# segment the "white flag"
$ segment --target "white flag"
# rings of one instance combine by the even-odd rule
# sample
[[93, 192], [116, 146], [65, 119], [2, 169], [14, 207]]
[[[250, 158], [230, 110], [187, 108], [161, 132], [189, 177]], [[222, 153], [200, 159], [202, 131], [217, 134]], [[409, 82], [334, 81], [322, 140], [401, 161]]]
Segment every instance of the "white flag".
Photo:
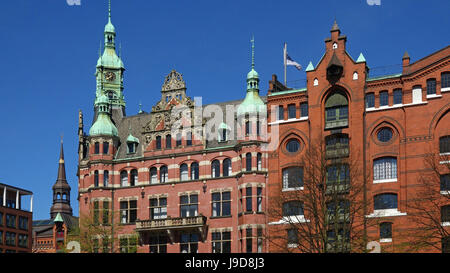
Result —
[[287, 45], [285, 42], [284, 51], [284, 64], [287, 66], [294, 66], [299, 70], [303, 69], [302, 68], [302, 66], [298, 63], [293, 60], [287, 53]]

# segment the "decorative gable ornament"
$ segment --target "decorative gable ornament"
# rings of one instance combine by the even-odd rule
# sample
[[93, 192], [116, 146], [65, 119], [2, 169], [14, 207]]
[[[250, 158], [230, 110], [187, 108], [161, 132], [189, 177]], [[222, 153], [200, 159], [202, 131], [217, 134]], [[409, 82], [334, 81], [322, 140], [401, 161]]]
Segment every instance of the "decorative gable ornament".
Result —
[[162, 91], [169, 91], [174, 90], [185, 89], [186, 87], [185, 81], [183, 79], [182, 74], [179, 73], [174, 70], [172, 70], [168, 76], [166, 76], [164, 83], [162, 87]]

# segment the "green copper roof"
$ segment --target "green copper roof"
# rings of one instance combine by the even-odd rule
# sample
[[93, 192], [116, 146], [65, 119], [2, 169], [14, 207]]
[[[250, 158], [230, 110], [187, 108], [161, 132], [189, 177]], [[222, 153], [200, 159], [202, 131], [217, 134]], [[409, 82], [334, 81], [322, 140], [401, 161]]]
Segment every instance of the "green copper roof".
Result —
[[129, 134], [128, 138], [127, 136], [126, 142], [139, 143], [139, 139], [130, 134]]
[[98, 58], [97, 67], [98, 67], [102, 66], [112, 68], [124, 68], [124, 65], [120, 57], [118, 57], [114, 48], [105, 48], [105, 49], [102, 56]]
[[237, 116], [240, 116], [246, 114], [253, 114], [260, 113], [264, 115], [266, 114], [266, 106], [265, 104], [260, 97], [258, 92], [256, 91], [249, 91], [246, 96], [244, 100], [239, 106], [237, 110]]
[[109, 104], [109, 100], [106, 95], [102, 94], [100, 97], [96, 98], [95, 102], [95, 106], [96, 106], [99, 112], [97, 119], [90, 129], [88, 134], [91, 136], [105, 135], [112, 136], [118, 136], [118, 131], [116, 127], [112, 122], [108, 114]]
[[366, 62], [366, 60], [361, 52], [356, 62], [357, 63]]
[[311, 61], [310, 61], [306, 69], [306, 72], [311, 71], [315, 70], [314, 69], [314, 67]]
[[402, 76], [402, 73], [398, 73], [398, 74], [387, 75], [374, 77], [373, 78], [369, 78], [365, 81], [373, 81], [387, 79], [392, 78], [396, 78]]
[[273, 97], [271, 96], [273, 96], [289, 94], [293, 93], [302, 92], [308, 91], [307, 90], [306, 86], [305, 88], [290, 90], [282, 91], [273, 93], [267, 96]]
[[115, 29], [112, 23], [111, 22], [111, 1], [109, 0], [108, 18], [108, 22], [106, 26], [105, 27], [105, 34], [106, 32], [115, 33]]
[[57, 223], [55, 222], [64, 222], [60, 213], [59, 214], [59, 211], [57, 215], [53, 221], [53, 222]]
[[247, 79], [252, 79], [259, 78], [259, 74], [252, 68], [252, 69], [247, 75]]

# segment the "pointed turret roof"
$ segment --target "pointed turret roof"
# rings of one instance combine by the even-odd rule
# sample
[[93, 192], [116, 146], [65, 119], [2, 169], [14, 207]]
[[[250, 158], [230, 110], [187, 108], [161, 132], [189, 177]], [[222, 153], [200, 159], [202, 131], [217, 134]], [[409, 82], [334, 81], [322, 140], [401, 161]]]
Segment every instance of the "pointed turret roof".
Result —
[[61, 138], [61, 144], [59, 161], [58, 170], [57, 179], [53, 187], [53, 189], [60, 188], [68, 188], [70, 191], [70, 187], [66, 179], [65, 165], [64, 156], [63, 144], [63, 140]]
[[335, 18], [334, 23], [331, 29], [331, 32], [336, 31], [340, 31], [339, 27]]

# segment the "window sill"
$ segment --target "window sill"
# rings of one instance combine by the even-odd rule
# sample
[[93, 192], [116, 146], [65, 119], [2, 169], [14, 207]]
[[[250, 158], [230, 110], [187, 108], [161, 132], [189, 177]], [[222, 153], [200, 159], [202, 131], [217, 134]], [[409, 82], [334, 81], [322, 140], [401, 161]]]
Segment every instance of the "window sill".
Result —
[[443, 222], [442, 221], [441, 226], [446, 227], [450, 226], [450, 222]]
[[447, 152], [443, 153], [438, 154], [441, 156], [450, 156], [450, 152]]
[[287, 244], [287, 247], [290, 248], [297, 248], [298, 246], [298, 244], [294, 243], [291, 243]]
[[227, 218], [231, 218], [232, 216], [233, 215], [228, 215], [226, 216], [212, 216], [208, 218], [213, 219], [218, 219]]
[[441, 88], [441, 92], [449, 92], [450, 91], [450, 87], [445, 87], [447, 88]]
[[440, 194], [443, 195], [450, 195], [450, 190], [446, 190], [442, 191], [441, 189]]
[[433, 94], [429, 94], [431, 95], [427, 95], [426, 98], [429, 99], [441, 98], [442, 96], [443, 95]]
[[371, 214], [366, 216], [368, 218], [388, 217], [400, 216], [404, 216], [408, 214], [406, 213], [399, 212], [398, 209], [382, 209], [380, 210], [373, 210], [375, 211]]
[[294, 188], [283, 188], [282, 191], [283, 192], [293, 191], [304, 190], [304, 187], [296, 187]]
[[387, 183], [396, 182], [398, 181], [396, 177], [395, 179], [390, 179], [374, 180], [373, 182], [374, 184], [383, 183]]
[[300, 121], [304, 121], [308, 120], [309, 117], [307, 116], [303, 117], [301, 117], [297, 119], [298, 118], [283, 120], [279, 120], [272, 122], [268, 123], [268, 125], [274, 125], [286, 123], [296, 122]]
[[311, 221], [307, 219], [305, 219], [304, 215], [299, 215], [297, 216], [286, 216], [276, 222], [272, 222], [268, 224], [271, 225], [289, 224], [300, 223], [306, 223]]
[[391, 243], [392, 242], [392, 238], [383, 238], [385, 239], [380, 239], [380, 243]]

